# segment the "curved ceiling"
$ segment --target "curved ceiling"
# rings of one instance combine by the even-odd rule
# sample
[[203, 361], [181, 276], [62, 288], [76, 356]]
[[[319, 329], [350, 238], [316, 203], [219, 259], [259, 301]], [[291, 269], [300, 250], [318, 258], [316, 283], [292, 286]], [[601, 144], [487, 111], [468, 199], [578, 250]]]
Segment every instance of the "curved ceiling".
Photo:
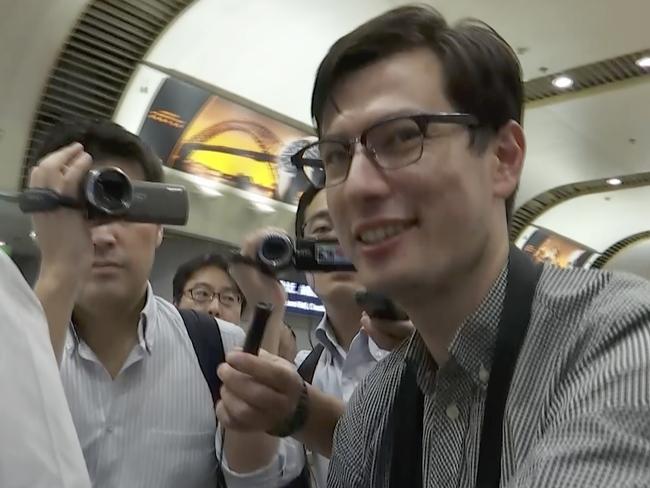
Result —
[[[305, 2], [301, 0], [197, 0], [163, 34], [147, 56], [149, 62], [177, 70], [253, 101], [302, 122], [310, 123], [309, 104], [314, 74], [319, 63], [329, 47], [337, 38], [371, 17], [393, 7], [411, 2], [392, 0], [331, 0], [327, 2]], [[430, 0], [450, 21], [469, 16], [484, 20], [494, 27], [516, 48], [526, 50], [520, 55], [525, 79], [536, 78], [547, 71], [555, 72], [650, 48], [647, 26], [650, 4], [645, 0], [621, 0], [614, 5], [610, 0], [585, 0], [534, 2], [511, 0], [484, 2], [473, 0], [458, 0], [454, 2]]]
[[650, 240], [645, 240], [635, 242], [626, 247], [624, 252], [617, 253], [612, 256], [603, 267], [609, 269], [631, 273], [646, 277], [650, 277], [650, 260], [647, 259], [650, 254]]
[[[313, 79], [318, 63], [333, 41], [352, 27], [387, 9], [407, 2], [388, 0], [333, 1], [306, 6], [300, 0], [248, 0], [198, 0], [175, 21], [153, 47], [146, 59], [152, 64], [177, 71], [231, 92], [302, 122], [310, 123], [309, 104]], [[525, 119], [528, 144], [527, 159], [517, 199], [517, 206], [552, 188], [570, 183], [650, 171], [650, 77], [645, 76], [528, 104]], [[530, 79], [634, 52], [650, 51], [650, 35], [646, 25], [650, 14], [650, 3], [645, 0], [624, 0], [614, 5], [610, 0], [575, 0], [571, 2], [520, 2], [516, 0], [481, 2], [466, 0], [447, 2], [429, 1], [452, 21], [469, 15], [484, 20], [497, 29], [520, 54], [525, 79]], [[609, 201], [597, 196], [575, 199], [555, 206], [535, 222], [601, 251], [631, 233], [648, 226], [640, 212], [626, 213], [624, 219], [612, 211], [612, 202], [631, 200], [617, 193]], [[647, 201], [650, 190], [640, 188], [626, 194]], [[585, 207], [594, 218], [584, 218]]]
[[18, 189], [22, 175], [22, 162], [27, 149], [32, 121], [40, 100], [43, 88], [62, 46], [74, 25], [79, 14], [90, 0], [50, 0], [46, 2], [39, 0], [1, 0], [0, 7], [0, 190], [12, 191]]
[[[317, 65], [333, 40], [374, 15], [405, 2], [394, 0], [336, 0], [306, 3], [301, 0], [197, 0], [169, 25], [146, 56], [145, 63], [183, 73], [308, 125], [311, 87]], [[528, 155], [518, 198], [518, 205], [558, 185], [650, 170], [650, 77], [646, 77], [552, 98], [528, 105], [525, 123], [528, 140]], [[648, 0], [585, 0], [537, 2], [461, 0], [455, 2], [429, 1], [451, 20], [469, 16], [477, 17], [494, 26], [519, 52], [526, 80], [634, 52], [650, 51], [650, 35], [647, 29], [650, 7]], [[0, 111], [1, 189], [15, 189], [27, 138], [31, 117], [45, 79], [75, 19], [87, 1], [51, 0], [45, 8], [39, 0], [3, 0], [3, 10], [11, 13], [12, 25], [0, 25], [1, 44], [14, 47], [0, 53], [0, 85], [10, 89], [0, 94], [0, 105], [13, 109]], [[611, 213], [612, 201], [629, 199], [628, 209], [648, 202], [643, 188], [608, 193], [617, 199], [579, 197], [551, 208], [535, 222], [598, 249], [627, 237], [625, 233], [648, 228], [640, 212]], [[125, 91], [116, 119], [132, 130], [137, 130], [161, 75], [142, 66]], [[586, 210], [601, 218], [585, 219]], [[48, 29], [33, 28], [46, 21]], [[32, 66], [24, 60], [39, 61]]]

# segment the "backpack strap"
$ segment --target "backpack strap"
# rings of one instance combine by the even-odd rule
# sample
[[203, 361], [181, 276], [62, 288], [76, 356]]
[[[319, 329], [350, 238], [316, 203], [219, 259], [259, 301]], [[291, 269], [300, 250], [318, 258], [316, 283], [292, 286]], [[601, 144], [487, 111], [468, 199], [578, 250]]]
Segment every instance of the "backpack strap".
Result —
[[[311, 384], [313, 380], [314, 373], [320, 358], [324, 350], [324, 346], [321, 344], [317, 344], [311, 351], [298, 368], [298, 372], [304, 381]], [[305, 464], [299, 476], [287, 484], [283, 485], [283, 488], [311, 488], [311, 478], [307, 458], [307, 454], [303, 445], [303, 449], [305, 457]]]
[[221, 382], [217, 375], [217, 367], [223, 362], [225, 362], [225, 353], [220, 330], [218, 323], [214, 318], [209, 315], [188, 309], [178, 309], [191, 341], [202, 372], [210, 390], [214, 404], [218, 403], [220, 392]]

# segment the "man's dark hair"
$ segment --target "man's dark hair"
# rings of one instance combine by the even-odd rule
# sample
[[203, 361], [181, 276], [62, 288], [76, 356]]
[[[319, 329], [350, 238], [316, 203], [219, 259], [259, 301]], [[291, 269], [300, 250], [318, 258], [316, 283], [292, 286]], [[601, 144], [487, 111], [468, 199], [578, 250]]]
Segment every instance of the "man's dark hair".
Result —
[[296, 212], [295, 221], [295, 234], [296, 238], [300, 238], [304, 237], [305, 213], [307, 208], [322, 189], [323, 188], [318, 188], [310, 184], [299, 199]]
[[[450, 27], [441, 14], [432, 7], [425, 5], [410, 5], [391, 10], [370, 20], [338, 40], [330, 49], [318, 68], [312, 96], [311, 113], [319, 133], [322, 129], [323, 115], [327, 102], [335, 103], [331, 98], [332, 92], [340, 81], [348, 75], [374, 63], [396, 54], [419, 48], [429, 48], [442, 64], [446, 95], [456, 111], [472, 114], [479, 119], [479, 127], [471, 129], [471, 145], [479, 153], [483, 152], [491, 138], [510, 120], [522, 122], [524, 93], [521, 77], [521, 68], [515, 53], [505, 40], [488, 25], [473, 19], [466, 19]], [[510, 222], [515, 193], [506, 200], [506, 215]]]
[[35, 156], [35, 163], [48, 154], [77, 141], [83, 145], [86, 152], [90, 154], [95, 162], [104, 162], [110, 159], [116, 159], [136, 163], [141, 167], [146, 181], [155, 182], [163, 182], [163, 176], [162, 163], [150, 147], [143, 142], [139, 137], [129, 132], [119, 125], [109, 120], [82, 120], [63, 122], [55, 126], [48, 135]]
[[[200, 270], [209, 267], [215, 267], [223, 271], [230, 277], [228, 261], [222, 255], [215, 253], [208, 253], [197, 256], [182, 264], [178, 268], [175, 274], [172, 282], [173, 292], [173, 304], [178, 305], [181, 299], [186, 285], [193, 275]], [[246, 299], [235, 282], [236, 291], [242, 296], [242, 310], [246, 307]]]

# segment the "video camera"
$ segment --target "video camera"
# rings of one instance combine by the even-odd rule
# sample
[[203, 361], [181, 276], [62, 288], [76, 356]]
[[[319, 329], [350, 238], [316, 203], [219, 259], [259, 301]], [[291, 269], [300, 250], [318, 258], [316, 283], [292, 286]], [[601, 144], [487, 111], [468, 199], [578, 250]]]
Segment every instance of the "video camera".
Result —
[[288, 268], [292, 268], [299, 271], [318, 271], [322, 272], [345, 271], [355, 271], [354, 266], [344, 255], [337, 240], [298, 239], [294, 242], [288, 235], [280, 233], [271, 233], [263, 240], [257, 251], [257, 259], [258, 263], [274, 272]]
[[92, 168], [82, 182], [78, 199], [63, 196], [50, 189], [40, 188], [31, 188], [24, 191], [18, 196], [18, 203], [22, 212], [29, 213], [51, 211], [61, 207], [75, 208], [85, 211], [87, 219], [113, 219], [133, 222], [172, 225], [186, 225], [189, 213], [189, 200], [185, 188], [179, 185], [130, 180], [122, 170], [114, 167]]

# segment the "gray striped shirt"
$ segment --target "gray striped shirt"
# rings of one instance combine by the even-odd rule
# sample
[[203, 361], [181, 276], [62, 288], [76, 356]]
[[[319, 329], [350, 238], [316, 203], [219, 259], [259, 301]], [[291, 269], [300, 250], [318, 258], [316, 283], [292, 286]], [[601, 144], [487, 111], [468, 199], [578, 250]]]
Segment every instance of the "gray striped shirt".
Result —
[[[503, 431], [501, 487], [588, 487], [617, 488], [650, 486], [650, 283], [635, 277], [591, 270], [564, 270], [548, 266], [544, 270], [535, 294], [529, 330], [518, 360], [506, 406]], [[426, 487], [473, 487], [477, 469], [482, 416], [494, 345], [505, 294], [506, 274], [504, 269], [481, 305], [462, 325], [450, 347], [450, 359], [438, 372], [422, 340], [416, 335], [376, 367], [358, 388], [335, 432], [334, 453], [330, 466], [328, 486], [333, 488], [388, 486], [389, 466], [378, 456], [382, 442], [388, 442], [386, 426], [406, 356], [413, 359], [418, 366], [418, 383], [425, 396], [422, 442], [423, 450], [423, 482]]]
[[[131, 352], [117, 377], [113, 380], [90, 348], [71, 331], [68, 336], [61, 366], [61, 374], [66, 395], [91, 479], [94, 488], [212, 488], [216, 486], [217, 459], [215, 452], [216, 420], [209, 389], [200, 369], [194, 350], [180, 315], [171, 304], [153, 294], [149, 286], [138, 329], [139, 342]], [[244, 333], [238, 326], [219, 320], [225, 351], [243, 345]]]

